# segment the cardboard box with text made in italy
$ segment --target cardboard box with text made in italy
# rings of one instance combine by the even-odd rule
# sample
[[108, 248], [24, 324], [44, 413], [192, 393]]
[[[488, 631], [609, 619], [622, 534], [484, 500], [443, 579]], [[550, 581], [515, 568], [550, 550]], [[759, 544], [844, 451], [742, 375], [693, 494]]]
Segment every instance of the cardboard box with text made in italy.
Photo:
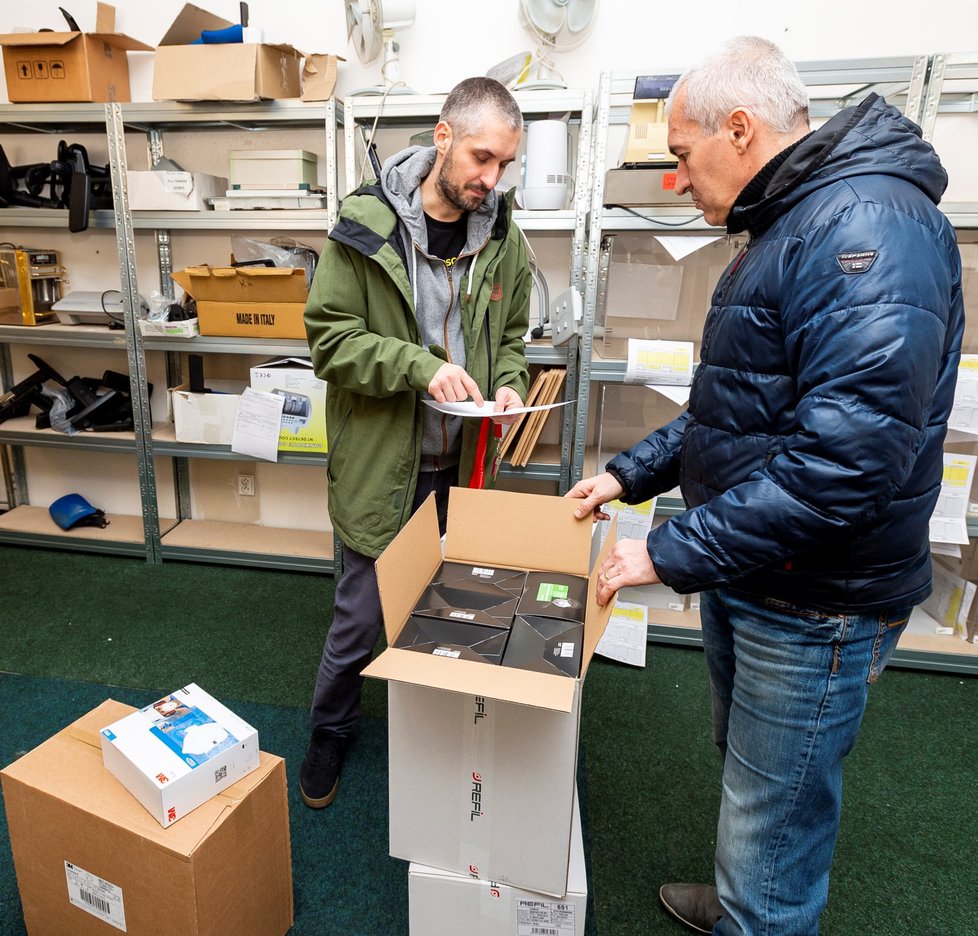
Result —
[[306, 338], [303, 314], [308, 293], [305, 270], [297, 268], [241, 267], [216, 267], [200, 266], [174, 272], [171, 278], [196, 300], [200, 333], [204, 335], [268, 338]]
[[253, 101], [263, 99], [298, 98], [300, 93], [300, 61], [302, 54], [290, 45], [249, 43], [191, 44], [205, 30], [218, 30], [233, 26], [231, 22], [188, 3], [183, 8], [159, 43], [155, 54], [152, 96], [156, 100], [201, 101]]
[[[559, 897], [566, 893], [576, 773], [583, 680], [613, 607], [595, 604], [597, 570], [616, 538], [610, 534], [588, 582], [581, 674], [576, 678], [394, 648], [398, 634], [443, 560], [434, 498], [429, 497], [376, 562], [388, 647], [364, 670], [365, 675], [388, 680], [390, 855], [425, 865]], [[575, 503], [566, 498], [454, 487], [450, 493], [444, 559], [493, 567], [549, 571], [588, 576], [592, 523], [574, 518]]]
[[226, 936], [230, 933], [246, 933], [250, 936], [283, 936], [294, 922], [285, 763], [281, 758], [262, 752], [258, 768], [166, 829], [104, 768], [99, 731], [136, 709], [109, 699], [1, 771], [3, 795], [25, 923], [30, 936], [58, 933], [74, 936], [101, 936], [121, 930], [132, 936], [158, 936], [164, 932], [186, 936]]
[[114, 32], [115, 8], [101, 2], [97, 6], [96, 30], [92, 34], [77, 31], [0, 34], [8, 94], [10, 102], [129, 102], [130, 89], [127, 51], [152, 51], [152, 47], [123, 34]]

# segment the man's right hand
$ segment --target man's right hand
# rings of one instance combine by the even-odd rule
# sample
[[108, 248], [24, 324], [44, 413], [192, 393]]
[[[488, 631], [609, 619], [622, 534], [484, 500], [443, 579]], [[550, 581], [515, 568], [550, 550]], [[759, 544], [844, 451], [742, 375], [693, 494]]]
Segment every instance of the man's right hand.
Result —
[[441, 403], [462, 402], [471, 397], [481, 407], [485, 401], [477, 384], [463, 368], [455, 364], [445, 362], [436, 372], [428, 387], [428, 391], [435, 401]]
[[592, 513], [594, 521], [611, 519], [609, 515], [600, 509], [607, 503], [620, 498], [624, 491], [623, 487], [608, 471], [599, 475], [579, 481], [565, 496], [572, 498], [581, 498], [581, 503], [575, 510], [576, 517], [583, 518]]

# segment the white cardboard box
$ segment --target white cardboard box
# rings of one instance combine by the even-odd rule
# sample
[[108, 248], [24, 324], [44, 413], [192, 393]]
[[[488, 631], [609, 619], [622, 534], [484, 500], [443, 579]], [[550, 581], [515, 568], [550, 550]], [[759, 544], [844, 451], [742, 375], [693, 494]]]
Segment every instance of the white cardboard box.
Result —
[[578, 804], [575, 799], [566, 894], [559, 898], [413, 863], [409, 866], [409, 923], [411, 936], [451, 936], [473, 932], [474, 921], [478, 921], [478, 936], [522, 936], [526, 934], [552, 934], [556, 936], [584, 936], [587, 904], [587, 883], [584, 845]]
[[192, 683], [101, 729], [100, 738], [104, 765], [165, 828], [248, 774], [260, 764], [258, 732], [196, 684]]
[[244, 382], [217, 379], [207, 381], [207, 387], [216, 392], [204, 393], [193, 393], [185, 384], [169, 390], [170, 414], [174, 423], [177, 441], [202, 444], [231, 445], [236, 412]]
[[[377, 561], [377, 574], [389, 647], [364, 670], [365, 675], [389, 680], [389, 794], [391, 855], [424, 865], [560, 897], [566, 891], [583, 680], [613, 607], [596, 605], [597, 571], [605, 553], [600, 555], [589, 578], [581, 675], [573, 678], [415, 652], [390, 646], [443, 559], [434, 498], [428, 498]], [[574, 518], [575, 503], [566, 498], [454, 487], [450, 493], [444, 558], [494, 567], [531, 569], [587, 575], [592, 522]]]
[[227, 189], [227, 179], [200, 172], [179, 171], [129, 170], [127, 176], [130, 209], [135, 210], [197, 211], [208, 210], [207, 198], [224, 195]]
[[315, 188], [317, 184], [317, 156], [312, 152], [298, 149], [284, 150], [232, 150], [229, 155], [229, 181], [232, 188], [253, 189], [286, 189]]
[[311, 359], [288, 357], [269, 360], [250, 369], [250, 387], [258, 391], [278, 393], [285, 398], [278, 447], [280, 451], [327, 452], [326, 417], [325, 412], [326, 382], [315, 376]]

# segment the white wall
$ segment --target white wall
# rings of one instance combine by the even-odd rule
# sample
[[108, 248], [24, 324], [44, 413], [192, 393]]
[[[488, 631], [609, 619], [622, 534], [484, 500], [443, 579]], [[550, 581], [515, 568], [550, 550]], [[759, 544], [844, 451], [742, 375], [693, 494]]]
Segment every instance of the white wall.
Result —
[[[794, 5], [780, 0], [758, 0], [661, 4], [646, 0], [599, 0], [594, 30], [581, 48], [561, 55], [557, 64], [570, 87], [597, 87], [599, 72], [610, 69], [682, 69], [728, 37], [749, 32], [776, 40], [794, 60], [859, 58], [952, 51], [969, 52], [978, 47], [978, 36], [966, 25], [974, 23], [974, 0], [945, 0], [925, 12], [895, 3], [853, 3], [836, 0]], [[482, 73], [517, 52], [532, 49], [532, 40], [519, 23], [517, 0], [418, 0], [415, 26], [400, 33], [402, 76], [417, 92], [443, 93], [464, 76]], [[250, 0], [251, 24], [264, 28], [267, 41], [289, 42], [305, 52], [332, 52], [349, 58], [341, 68], [337, 94], [379, 82], [380, 63], [363, 67], [347, 42], [343, 0]], [[117, 0], [117, 30], [155, 46], [183, 5], [182, 0]], [[13, 0], [0, 0], [0, 31], [20, 26], [66, 28], [56, 2], [17, 3]], [[150, 100], [152, 54], [131, 54], [134, 100]], [[236, 0], [198, 0], [198, 5], [235, 22], [239, 6]], [[70, 4], [70, 10], [83, 29], [94, 29], [95, 0]]]

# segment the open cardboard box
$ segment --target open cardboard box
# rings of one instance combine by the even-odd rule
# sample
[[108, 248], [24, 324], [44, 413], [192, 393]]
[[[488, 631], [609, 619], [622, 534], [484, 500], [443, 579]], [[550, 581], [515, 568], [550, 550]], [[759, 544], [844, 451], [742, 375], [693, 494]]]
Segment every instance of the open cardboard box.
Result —
[[[388, 679], [390, 854], [408, 861], [559, 897], [566, 893], [576, 775], [582, 687], [589, 665], [613, 609], [596, 605], [597, 571], [616, 540], [611, 535], [589, 574], [592, 523], [574, 517], [575, 502], [565, 498], [489, 490], [451, 489], [444, 559], [496, 567], [563, 572], [589, 577], [580, 677], [576, 678], [425, 654], [389, 646], [363, 671], [366, 676]], [[391, 646], [443, 561], [434, 498], [427, 499], [376, 562], [387, 640]]]
[[198, 266], [171, 273], [172, 279], [197, 301], [200, 335], [239, 336], [266, 338], [306, 338], [303, 314], [308, 293], [305, 270], [301, 268], [267, 267], [220, 267]]
[[204, 101], [214, 100], [247, 102], [263, 99], [298, 98], [300, 93], [300, 60], [303, 54], [288, 44], [232, 43], [190, 45], [205, 30], [223, 29], [234, 24], [187, 2], [158, 44], [155, 55], [153, 85], [153, 100]]
[[86, 33], [77, 31], [24, 33], [13, 33], [0, 35], [8, 95], [11, 102], [130, 102], [130, 89], [127, 51], [152, 51], [153, 47], [123, 34], [115, 32], [115, 9], [109, 4], [97, 3], [96, 32]]
[[10, 764], [0, 773], [14, 863], [27, 931], [32, 934], [60, 933], [81, 936], [126, 932], [131, 936], [159, 936], [162, 932], [190, 936], [224, 936], [229, 933], [246, 933], [250, 936], [284, 936], [294, 921], [285, 761], [262, 751], [259, 767], [165, 830], [103, 765], [99, 731], [135, 711], [134, 707], [109, 699]]

